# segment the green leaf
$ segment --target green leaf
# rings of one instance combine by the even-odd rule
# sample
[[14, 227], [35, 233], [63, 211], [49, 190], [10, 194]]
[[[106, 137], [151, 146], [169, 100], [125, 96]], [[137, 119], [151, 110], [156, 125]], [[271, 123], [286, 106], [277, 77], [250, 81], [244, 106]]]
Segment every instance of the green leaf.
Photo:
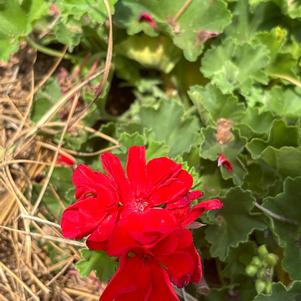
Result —
[[247, 91], [256, 83], [267, 83], [268, 79], [264, 69], [269, 64], [269, 51], [265, 45], [261, 44], [250, 44], [246, 42], [242, 42], [240, 43], [236, 40], [228, 38], [220, 45], [212, 48], [206, 52], [202, 60], [201, 72], [207, 77], [210, 78], [212, 83], [219, 87], [224, 94], [233, 92], [235, 89], [239, 89], [243, 91]]
[[135, 36], [131, 36], [122, 42], [116, 45], [116, 49], [117, 53], [125, 56], [136, 61], [145, 67], [158, 69], [168, 74], [174, 67], [180, 58], [181, 52], [172, 44], [171, 40], [164, 36], [153, 38], [149, 37], [145, 35], [137, 35]]
[[116, 8], [116, 21], [118, 25], [126, 28], [129, 35], [135, 34], [142, 31], [149, 35], [153, 36], [157, 33], [152, 29], [150, 25], [143, 22], [139, 22], [140, 13], [148, 12], [157, 24], [159, 31], [166, 33], [171, 37], [175, 45], [183, 50], [185, 58], [189, 61], [195, 61], [202, 52], [205, 42], [209, 39], [221, 33], [226, 26], [230, 23], [231, 15], [226, 6], [225, 2], [221, 0], [215, 0], [214, 5], [208, 0], [198, 0], [192, 1], [179, 17], [176, 21], [174, 18], [183, 5], [184, 1], [163, 0], [159, 3], [155, 0], [128, 0], [119, 2]]
[[108, 281], [115, 272], [117, 266], [117, 262], [113, 259], [107, 255], [106, 255], [104, 251], [95, 251], [87, 249], [81, 249], [80, 254], [81, 252], [81, 260], [76, 263], [76, 267], [80, 273], [81, 277], [87, 277], [91, 271], [95, 271], [97, 276], [100, 281]]
[[[106, 19], [108, 14], [103, 0], [57, 0], [56, 3], [61, 13], [61, 17], [63, 22], [67, 24], [72, 17], [74, 20], [81, 21], [84, 16], [88, 17], [93, 24], [102, 25]], [[114, 6], [118, 0], [109, 0], [110, 9], [112, 14], [114, 14]]]
[[198, 109], [200, 116], [206, 124], [215, 125], [220, 118], [224, 118], [229, 119], [236, 122], [241, 120], [244, 114], [245, 108], [245, 104], [239, 103], [236, 97], [232, 95], [223, 95], [219, 89], [213, 85], [209, 84], [204, 87], [202, 86], [192, 86], [189, 90], [188, 94]]
[[[269, 197], [264, 200], [264, 207], [268, 209], [272, 212], [288, 220], [288, 222], [281, 221], [270, 216], [270, 221], [273, 229], [279, 241], [280, 246], [283, 247], [284, 257], [282, 263], [284, 267], [293, 279], [301, 279], [301, 267], [299, 263], [301, 262], [301, 229], [300, 225], [301, 207], [300, 203], [301, 195], [301, 177], [293, 179], [288, 177], [284, 182], [283, 187], [283, 192], [274, 197]], [[299, 174], [300, 176], [300, 169]]]
[[276, 113], [277, 115], [284, 116], [296, 117], [301, 115], [301, 103], [300, 99], [301, 95], [301, 91], [298, 87], [298, 89], [285, 88], [280, 86], [274, 86], [270, 91], [266, 91], [265, 95], [263, 99], [265, 100], [261, 109], [263, 111], [270, 111]]
[[77, 46], [80, 42], [80, 41], [82, 34], [82, 30], [80, 24], [74, 20], [70, 20], [68, 23], [60, 22], [55, 26], [55, 36], [57, 40], [57, 41], [67, 46], [68, 46], [69, 50], [72, 51], [76, 45]]
[[169, 147], [170, 149], [169, 156], [175, 156], [189, 151], [192, 145], [196, 144], [199, 130], [199, 125], [197, 119], [193, 116], [184, 115], [184, 108], [177, 100], [164, 100], [160, 101], [157, 108], [142, 106], [139, 112], [140, 122], [143, 127], [151, 129], [158, 141], [164, 141]]
[[11, 54], [15, 52], [18, 48], [19, 44], [19, 40], [27, 35], [32, 31], [33, 27], [35, 21], [41, 18], [46, 15], [48, 10], [49, 4], [42, 0], [24, 0], [21, 5], [18, 0], [9, 0], [4, 3], [0, 3], [0, 60], [7, 60]]
[[273, 283], [272, 288], [272, 294], [270, 295], [259, 295], [254, 298], [253, 301], [295, 301], [300, 300], [301, 294], [301, 281], [295, 281], [290, 284], [288, 288], [286, 287], [281, 283]]
[[301, 165], [301, 148], [288, 147], [284, 147], [277, 149], [269, 145], [261, 154], [260, 159], [264, 160], [268, 165], [272, 167], [284, 177], [288, 176], [295, 177], [300, 175]]
[[245, 268], [250, 262], [253, 256], [257, 255], [257, 247], [255, 243], [256, 242], [250, 241], [248, 242], [239, 244], [237, 248], [232, 248], [230, 251], [228, 256], [227, 256], [225, 268], [223, 269], [222, 274], [226, 277], [231, 279], [231, 282], [235, 281], [235, 280], [239, 281], [239, 279], [242, 275], [246, 276]]
[[255, 230], [262, 230], [266, 228], [263, 216], [252, 212], [251, 211], [254, 206], [255, 200], [251, 193], [252, 192], [245, 191], [238, 187], [229, 190], [225, 197], [221, 199], [224, 205], [223, 208], [218, 211], [217, 222], [215, 225], [210, 225], [205, 231], [207, 240], [211, 243], [210, 252], [213, 257], [218, 257], [223, 261], [225, 260], [229, 252], [230, 248], [237, 247], [240, 243], [248, 241], [250, 234]]
[[297, 147], [299, 145], [300, 131], [299, 126], [288, 125], [282, 120], [275, 120], [273, 123], [267, 140], [265, 142], [263, 139], [257, 138], [252, 139], [247, 145], [247, 148], [251, 154], [254, 159], [259, 158], [264, 150], [269, 146], [279, 149], [282, 147], [287, 146]]

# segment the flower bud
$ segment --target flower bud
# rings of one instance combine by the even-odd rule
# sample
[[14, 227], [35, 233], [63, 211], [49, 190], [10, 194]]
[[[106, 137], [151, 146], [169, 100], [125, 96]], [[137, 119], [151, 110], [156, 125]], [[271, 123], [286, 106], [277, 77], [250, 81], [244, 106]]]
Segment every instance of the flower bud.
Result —
[[252, 265], [248, 265], [245, 270], [246, 274], [251, 277], [254, 277], [256, 274], [258, 270], [258, 268], [256, 266]]
[[261, 267], [262, 266], [262, 262], [258, 256], [254, 256], [252, 259], [251, 264], [257, 266], [257, 267]]
[[265, 259], [266, 263], [270, 266], [273, 267], [277, 264], [278, 260], [278, 256], [272, 253], [271, 253], [267, 255], [266, 255]]
[[268, 256], [268, 251], [265, 245], [260, 245], [262, 246], [258, 247], [258, 253], [261, 258], [264, 258], [267, 254]]
[[258, 294], [259, 294], [265, 291], [266, 286], [266, 282], [262, 280], [258, 279], [255, 282], [255, 287]]

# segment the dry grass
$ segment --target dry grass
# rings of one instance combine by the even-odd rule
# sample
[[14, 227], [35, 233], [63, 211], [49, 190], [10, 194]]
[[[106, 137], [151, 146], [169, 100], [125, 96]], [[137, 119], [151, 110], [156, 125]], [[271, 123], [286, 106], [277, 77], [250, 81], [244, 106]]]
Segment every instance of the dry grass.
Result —
[[[95, 78], [100, 78], [100, 84], [97, 90], [97, 94], [101, 93], [108, 77], [112, 58], [112, 22], [109, 16], [109, 34], [108, 53], [103, 70], [97, 70], [86, 79], [71, 87], [38, 122], [34, 123], [29, 119], [35, 93], [43, 86], [56, 70], [66, 50], [62, 51], [62, 57], [55, 61], [49, 70], [45, 72], [39, 82], [35, 83], [34, 65], [36, 58], [35, 51], [23, 45], [22, 49], [5, 64], [0, 64], [0, 300], [97, 300], [103, 287], [93, 274], [85, 279], [81, 279], [73, 264], [79, 259], [78, 248], [83, 247], [84, 243], [66, 239], [62, 237], [57, 220], [47, 220], [45, 215], [50, 216], [40, 207], [46, 188], [55, 189], [49, 185], [51, 176], [57, 165], [57, 159], [60, 154], [73, 158], [77, 156], [93, 156], [106, 150], [101, 150], [94, 153], [81, 153], [63, 148], [64, 138], [68, 131], [84, 130], [112, 143], [118, 148], [118, 141], [108, 136], [82, 124], [81, 120], [89, 110], [90, 105], [79, 112], [75, 111], [81, 88], [87, 85]], [[33, 199], [32, 194], [32, 187], [36, 177], [46, 173], [42, 181], [42, 187], [37, 198]], [[68, 104], [68, 116], [65, 122], [54, 122], [53, 118]], [[47, 249], [50, 244], [60, 259], [54, 265]], [[57, 200], [59, 206], [64, 206], [58, 195]], [[59, 137], [59, 144], [54, 142], [53, 136]], [[49, 135], [45, 138], [44, 132]], [[109, 7], [105, 1], [108, 11]]]

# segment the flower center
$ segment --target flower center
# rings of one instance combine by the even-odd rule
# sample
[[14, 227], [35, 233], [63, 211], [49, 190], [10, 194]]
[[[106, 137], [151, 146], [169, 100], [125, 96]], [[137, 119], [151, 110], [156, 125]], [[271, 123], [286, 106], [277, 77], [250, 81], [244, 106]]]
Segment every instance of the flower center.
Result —
[[148, 206], [148, 202], [145, 200], [141, 199], [137, 199], [132, 202], [131, 203], [131, 209], [136, 212], [143, 212], [146, 207]]

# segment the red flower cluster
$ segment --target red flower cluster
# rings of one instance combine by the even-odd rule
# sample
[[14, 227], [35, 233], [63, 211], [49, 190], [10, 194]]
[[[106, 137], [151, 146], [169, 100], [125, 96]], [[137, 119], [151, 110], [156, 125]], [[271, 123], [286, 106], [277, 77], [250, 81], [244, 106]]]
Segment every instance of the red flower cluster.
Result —
[[191, 175], [178, 164], [168, 158], [164, 157], [151, 160], [147, 163], [145, 157], [145, 146], [134, 146], [129, 148], [126, 169], [126, 175], [118, 158], [110, 153], [106, 153], [101, 156], [102, 165], [106, 173], [97, 172], [84, 165], [79, 165], [73, 173], [73, 182], [76, 187], [76, 202], [65, 210], [63, 214], [61, 224], [63, 235], [68, 238], [79, 239], [88, 236], [86, 243], [89, 248], [95, 250], [105, 250], [109, 255], [118, 257], [120, 264], [119, 268], [102, 295], [100, 301], [116, 301], [137, 300], [154, 301], [161, 300], [170, 301], [178, 299], [172, 288], [171, 282], [180, 287], [187, 285], [191, 281], [196, 283], [200, 281], [202, 274], [200, 258], [194, 246], [191, 233], [188, 229], [203, 212], [221, 208], [222, 204], [219, 200], [210, 200], [201, 202], [195, 206], [191, 206], [192, 201], [202, 196], [201, 191], [190, 191], [193, 181]]

